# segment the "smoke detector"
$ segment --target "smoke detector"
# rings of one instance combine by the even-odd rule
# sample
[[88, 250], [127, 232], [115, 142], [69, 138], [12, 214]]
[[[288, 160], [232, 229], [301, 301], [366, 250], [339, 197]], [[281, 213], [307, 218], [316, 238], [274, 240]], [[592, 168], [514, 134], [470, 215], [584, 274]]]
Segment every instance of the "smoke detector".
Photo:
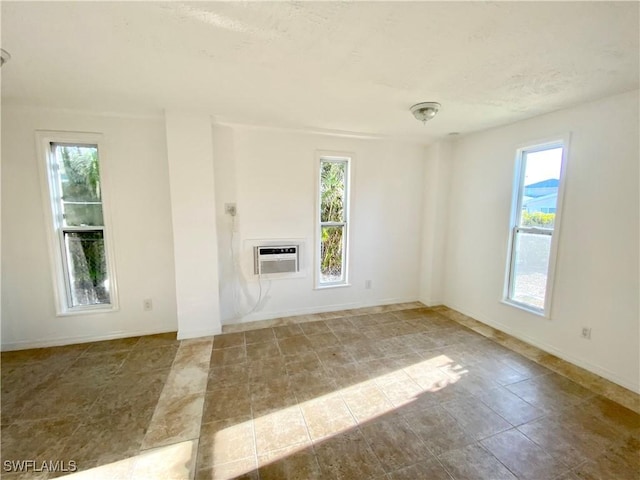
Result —
[[424, 102], [413, 105], [410, 110], [416, 119], [424, 123], [433, 118], [438, 112], [441, 106], [438, 102]]

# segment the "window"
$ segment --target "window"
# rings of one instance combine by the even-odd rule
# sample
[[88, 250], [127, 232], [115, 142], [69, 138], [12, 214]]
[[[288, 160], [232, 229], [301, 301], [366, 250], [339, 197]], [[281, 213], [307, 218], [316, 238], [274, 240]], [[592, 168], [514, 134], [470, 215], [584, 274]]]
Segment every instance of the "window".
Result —
[[348, 219], [348, 210], [350, 162], [350, 157], [321, 156], [319, 164], [318, 232], [317, 251], [317, 286], [322, 287], [346, 285], [347, 281]]
[[549, 310], [554, 261], [555, 246], [558, 227], [557, 211], [561, 190], [561, 183], [565, 153], [565, 141], [556, 142], [520, 149], [517, 156], [516, 177], [514, 192], [508, 272], [506, 289], [506, 302], [546, 316]]
[[51, 254], [54, 267], [54, 280], [59, 315], [116, 308], [115, 284], [105, 221], [105, 206], [103, 200], [103, 183], [100, 169], [99, 136], [86, 134], [53, 134], [39, 133], [40, 145], [42, 152], [41, 170], [46, 192], [46, 209], [49, 213], [49, 231], [52, 245]]

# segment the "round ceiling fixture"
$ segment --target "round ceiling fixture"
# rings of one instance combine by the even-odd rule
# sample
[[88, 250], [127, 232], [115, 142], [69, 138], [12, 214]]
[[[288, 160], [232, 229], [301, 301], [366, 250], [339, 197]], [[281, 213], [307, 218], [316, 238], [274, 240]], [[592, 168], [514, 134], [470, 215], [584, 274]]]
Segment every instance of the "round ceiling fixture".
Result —
[[6, 50], [2, 49], [0, 49], [0, 67], [6, 63], [11, 57], [11, 55]]
[[440, 103], [434, 102], [424, 102], [413, 105], [410, 110], [416, 119], [425, 123], [433, 118], [438, 112], [441, 106]]

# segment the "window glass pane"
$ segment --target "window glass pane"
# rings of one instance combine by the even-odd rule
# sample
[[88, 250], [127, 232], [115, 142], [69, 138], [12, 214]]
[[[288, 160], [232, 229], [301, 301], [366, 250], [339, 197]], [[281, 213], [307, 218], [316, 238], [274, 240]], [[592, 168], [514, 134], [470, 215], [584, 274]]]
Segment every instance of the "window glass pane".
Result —
[[84, 232], [64, 232], [64, 236], [67, 258], [69, 283], [72, 303], [73, 307], [78, 306], [110, 303], [109, 284], [106, 261], [103, 231], [86, 231]]
[[68, 203], [66, 202], [63, 204], [64, 208], [64, 220], [66, 226], [79, 226], [83, 225], [94, 226], [100, 226], [104, 224], [102, 212], [102, 204]]
[[61, 188], [62, 206], [66, 225], [103, 225], [98, 157], [98, 151], [96, 146], [88, 145], [69, 145], [55, 144], [54, 146]]
[[333, 226], [329, 227], [323, 226], [321, 229], [321, 253], [320, 263], [321, 283], [328, 283], [343, 281], [343, 238], [344, 226]]
[[513, 269], [512, 290], [511, 299], [543, 310], [544, 307], [547, 277], [552, 235], [524, 233], [517, 232], [515, 238], [515, 254], [512, 267]]
[[344, 208], [345, 184], [346, 162], [321, 162], [321, 183], [320, 187], [321, 197], [321, 210], [320, 212], [321, 222], [345, 222]]
[[531, 226], [551, 229], [554, 227], [562, 157], [562, 147], [533, 152], [524, 152], [524, 181], [522, 195], [522, 209], [519, 222], [519, 226]]

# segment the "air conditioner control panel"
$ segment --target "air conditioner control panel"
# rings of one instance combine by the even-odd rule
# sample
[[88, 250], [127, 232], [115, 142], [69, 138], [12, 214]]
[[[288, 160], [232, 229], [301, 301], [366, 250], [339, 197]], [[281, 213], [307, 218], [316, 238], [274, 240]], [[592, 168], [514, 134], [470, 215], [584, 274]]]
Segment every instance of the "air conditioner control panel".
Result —
[[297, 247], [293, 246], [287, 246], [285, 247], [258, 247], [260, 255], [270, 255], [291, 254], [297, 254]]

